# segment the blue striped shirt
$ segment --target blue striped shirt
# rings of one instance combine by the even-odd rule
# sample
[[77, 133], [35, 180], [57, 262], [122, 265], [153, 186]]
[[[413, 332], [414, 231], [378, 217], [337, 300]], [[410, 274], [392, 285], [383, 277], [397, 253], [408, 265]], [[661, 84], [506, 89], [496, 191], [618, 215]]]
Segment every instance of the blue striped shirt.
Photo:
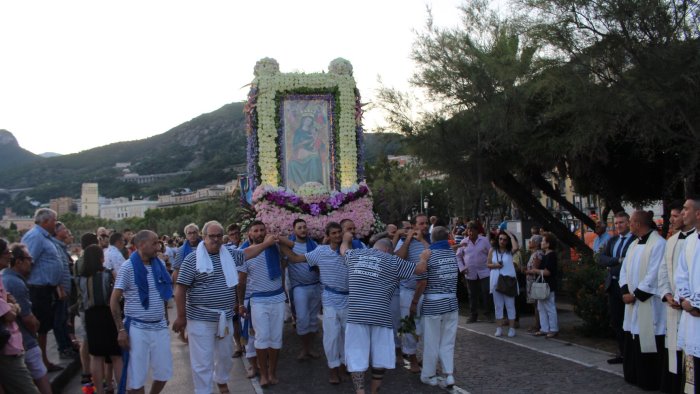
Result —
[[457, 283], [459, 272], [455, 252], [450, 249], [438, 249], [431, 251], [431, 255], [426, 272], [417, 277], [421, 280], [427, 280], [421, 312], [422, 315], [438, 315], [455, 311], [459, 308], [456, 295]]
[[147, 272], [149, 307], [148, 309], [143, 309], [138, 292], [138, 287], [135, 283], [133, 264], [130, 260], [123, 264], [119, 271], [114, 288], [123, 290], [124, 304], [124, 311], [125, 315], [146, 322], [159, 322], [155, 324], [146, 324], [134, 321], [131, 323], [133, 327], [150, 330], [167, 328], [167, 323], [165, 319], [165, 312], [164, 303], [155, 285], [151, 265], [145, 265]]
[[349, 290], [348, 323], [381, 326], [389, 328], [393, 328], [391, 308], [391, 300], [399, 280], [411, 277], [415, 270], [415, 264], [402, 259], [396, 256], [373, 249], [351, 249], [344, 254], [349, 271]]
[[[319, 281], [319, 273], [315, 270], [310, 270], [311, 266], [307, 263], [290, 263], [287, 267], [289, 277], [289, 281], [292, 288], [301, 285], [308, 285], [320, 282]], [[293, 250], [294, 254], [302, 255], [307, 253], [307, 247], [306, 243], [295, 242]]]
[[[424, 244], [417, 239], [413, 239], [410, 243], [408, 253], [407, 260], [417, 265], [420, 261], [420, 255], [426, 248]], [[417, 276], [413, 275], [409, 278], [401, 281], [400, 286], [407, 289], [412, 290], [416, 290], [416, 277]], [[403, 243], [401, 240], [396, 246], [395, 251], [398, 251]]]
[[184, 251], [185, 245], [190, 241], [186, 240], [185, 239], [185, 243], [177, 249], [175, 259], [171, 266], [173, 270], [179, 270], [186, 257], [187, 257], [191, 254], [192, 254], [196, 251], [198, 244], [194, 246], [191, 246], [191, 251], [187, 255], [187, 256], [184, 255]]
[[245, 260], [243, 264], [237, 267], [237, 271], [247, 273], [246, 292], [246, 297], [251, 296], [255, 299], [255, 302], [269, 304], [283, 302], [287, 299], [284, 293], [271, 296], [262, 296], [258, 297], [252, 296], [253, 293], [260, 292], [270, 292], [282, 288], [282, 281], [281, 276], [273, 280], [270, 280], [265, 251], [264, 251], [254, 258]]
[[323, 306], [338, 309], [344, 309], [348, 307], [348, 296], [327, 290], [326, 286], [339, 291], [347, 292], [349, 288], [348, 277], [348, 269], [344, 259], [339, 253], [331, 249], [330, 245], [319, 245], [314, 251], [304, 254], [309, 265], [314, 266], [318, 266], [320, 271], [320, 280], [324, 288], [322, 295], [322, 302]]
[[43, 286], [47, 285], [56, 286], [60, 284], [63, 276], [63, 265], [57, 249], [48, 232], [39, 225], [35, 225], [22, 237], [21, 242], [26, 245], [30, 255], [33, 259], [31, 272], [27, 281], [27, 285]]
[[[212, 261], [213, 271], [209, 273], [198, 272], [196, 268], [196, 253], [190, 253], [185, 259], [180, 268], [177, 283], [188, 286], [187, 294], [186, 315], [188, 320], [219, 322], [219, 314], [210, 310], [225, 311], [227, 319], [231, 319], [234, 313], [233, 308], [236, 300], [235, 289], [227, 286], [220, 259], [219, 254], [208, 254]], [[245, 258], [242, 250], [231, 250], [226, 248], [231, 254], [236, 265]], [[212, 309], [207, 310], [202, 308]]]

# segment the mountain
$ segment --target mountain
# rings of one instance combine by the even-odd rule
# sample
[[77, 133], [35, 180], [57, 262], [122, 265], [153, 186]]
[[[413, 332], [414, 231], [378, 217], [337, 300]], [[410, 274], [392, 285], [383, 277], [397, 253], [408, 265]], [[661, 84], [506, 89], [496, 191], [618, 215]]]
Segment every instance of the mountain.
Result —
[[[82, 182], [98, 182], [100, 195], [108, 197], [129, 196], [151, 196], [168, 193], [171, 189], [186, 187], [192, 189], [229, 181], [245, 170], [246, 156], [246, 139], [243, 103], [230, 103], [212, 112], [201, 115], [164, 133], [141, 140], [114, 143], [73, 154], [47, 158], [37, 156], [35, 160], [18, 166], [12, 171], [0, 171], [0, 188], [34, 188], [14, 199], [30, 196], [34, 199], [45, 202], [52, 198], [63, 196], [79, 197]], [[365, 137], [365, 159], [372, 161], [382, 154], [393, 154], [400, 149], [400, 137], [389, 137], [367, 133]], [[125, 169], [115, 167], [116, 163], [131, 163], [127, 171], [143, 175], [184, 171], [192, 171], [187, 175], [165, 178], [158, 182], [146, 184], [126, 183], [118, 179], [125, 173]]]
[[40, 156], [35, 154], [20, 147], [17, 140], [11, 132], [4, 129], [0, 129], [0, 171], [5, 171], [24, 164], [38, 161], [42, 159]]
[[46, 158], [61, 156], [62, 154], [54, 152], [43, 152], [45, 153], [40, 153], [39, 156]]

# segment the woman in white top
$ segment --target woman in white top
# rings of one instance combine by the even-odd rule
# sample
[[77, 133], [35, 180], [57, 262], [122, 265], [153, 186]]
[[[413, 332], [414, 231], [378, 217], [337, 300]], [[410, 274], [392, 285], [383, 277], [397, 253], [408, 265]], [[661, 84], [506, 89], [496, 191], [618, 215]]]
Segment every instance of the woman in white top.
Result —
[[[514, 241], [514, 236], [506, 231], [502, 230], [498, 232], [497, 243], [497, 247], [492, 248], [489, 252], [487, 267], [490, 269], [490, 291], [493, 295], [497, 325], [495, 336], [502, 336], [502, 330], [503, 308], [506, 308], [509, 325], [508, 336], [511, 337], [515, 336], [515, 320], [516, 316], [515, 307], [515, 297], [519, 291], [516, 278], [516, 271], [513, 262], [513, 255], [519, 248], [518, 243]], [[508, 278], [514, 278], [511, 280], [515, 294], [508, 295], [496, 290], [499, 278], [502, 275]]]

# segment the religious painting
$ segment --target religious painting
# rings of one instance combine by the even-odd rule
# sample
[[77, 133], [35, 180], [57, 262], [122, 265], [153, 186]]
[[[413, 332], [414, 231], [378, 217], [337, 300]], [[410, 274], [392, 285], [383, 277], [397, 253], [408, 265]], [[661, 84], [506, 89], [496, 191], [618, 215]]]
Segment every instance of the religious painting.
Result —
[[306, 182], [315, 182], [325, 185], [328, 190], [333, 189], [332, 177], [333, 173], [331, 156], [332, 142], [332, 119], [331, 115], [332, 107], [332, 95], [288, 95], [282, 100], [281, 107], [282, 130], [280, 130], [284, 149], [282, 166], [283, 178], [286, 187], [296, 190]]

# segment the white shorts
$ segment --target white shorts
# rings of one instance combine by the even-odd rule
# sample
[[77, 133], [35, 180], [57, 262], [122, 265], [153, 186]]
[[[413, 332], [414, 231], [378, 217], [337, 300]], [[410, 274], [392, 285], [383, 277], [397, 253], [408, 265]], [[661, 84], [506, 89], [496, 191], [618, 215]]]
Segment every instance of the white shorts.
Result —
[[142, 329], [132, 326], [129, 331], [130, 349], [128, 372], [128, 379], [127, 388], [131, 390], [140, 388], [145, 386], [150, 366], [152, 373], [152, 379], [158, 381], [168, 381], [173, 375], [172, 358], [170, 346], [170, 335], [167, 328], [152, 330]]
[[320, 311], [321, 301], [321, 290], [319, 285], [310, 285], [306, 286], [297, 286], [292, 290], [295, 310], [296, 314], [296, 331], [298, 335], [305, 335], [310, 333], [314, 333], [318, 331], [318, 315]]
[[270, 348], [277, 349], [281, 349], [282, 345], [282, 340], [284, 320], [285, 306], [285, 302], [271, 303], [259, 303], [255, 301], [255, 298], [251, 298], [251, 317], [255, 333], [255, 343], [254, 345], [256, 349], [265, 349]]
[[338, 309], [328, 306], [324, 306], [323, 321], [323, 346], [329, 368], [336, 368], [345, 363], [344, 344], [346, 323], [347, 319], [347, 308], [343, 309]]
[[377, 326], [373, 326], [361, 324], [347, 323], [345, 335], [345, 354], [348, 372], [363, 372], [367, 370], [369, 366], [369, 360], [372, 359], [372, 368], [394, 369], [396, 360], [394, 344], [394, 336], [392, 328]]
[[25, 352], [24, 361], [25, 359], [25, 364], [30, 373], [32, 379], [36, 380], [41, 378], [47, 374], [47, 369], [42, 359], [42, 354], [41, 350], [39, 346], [35, 346]]

